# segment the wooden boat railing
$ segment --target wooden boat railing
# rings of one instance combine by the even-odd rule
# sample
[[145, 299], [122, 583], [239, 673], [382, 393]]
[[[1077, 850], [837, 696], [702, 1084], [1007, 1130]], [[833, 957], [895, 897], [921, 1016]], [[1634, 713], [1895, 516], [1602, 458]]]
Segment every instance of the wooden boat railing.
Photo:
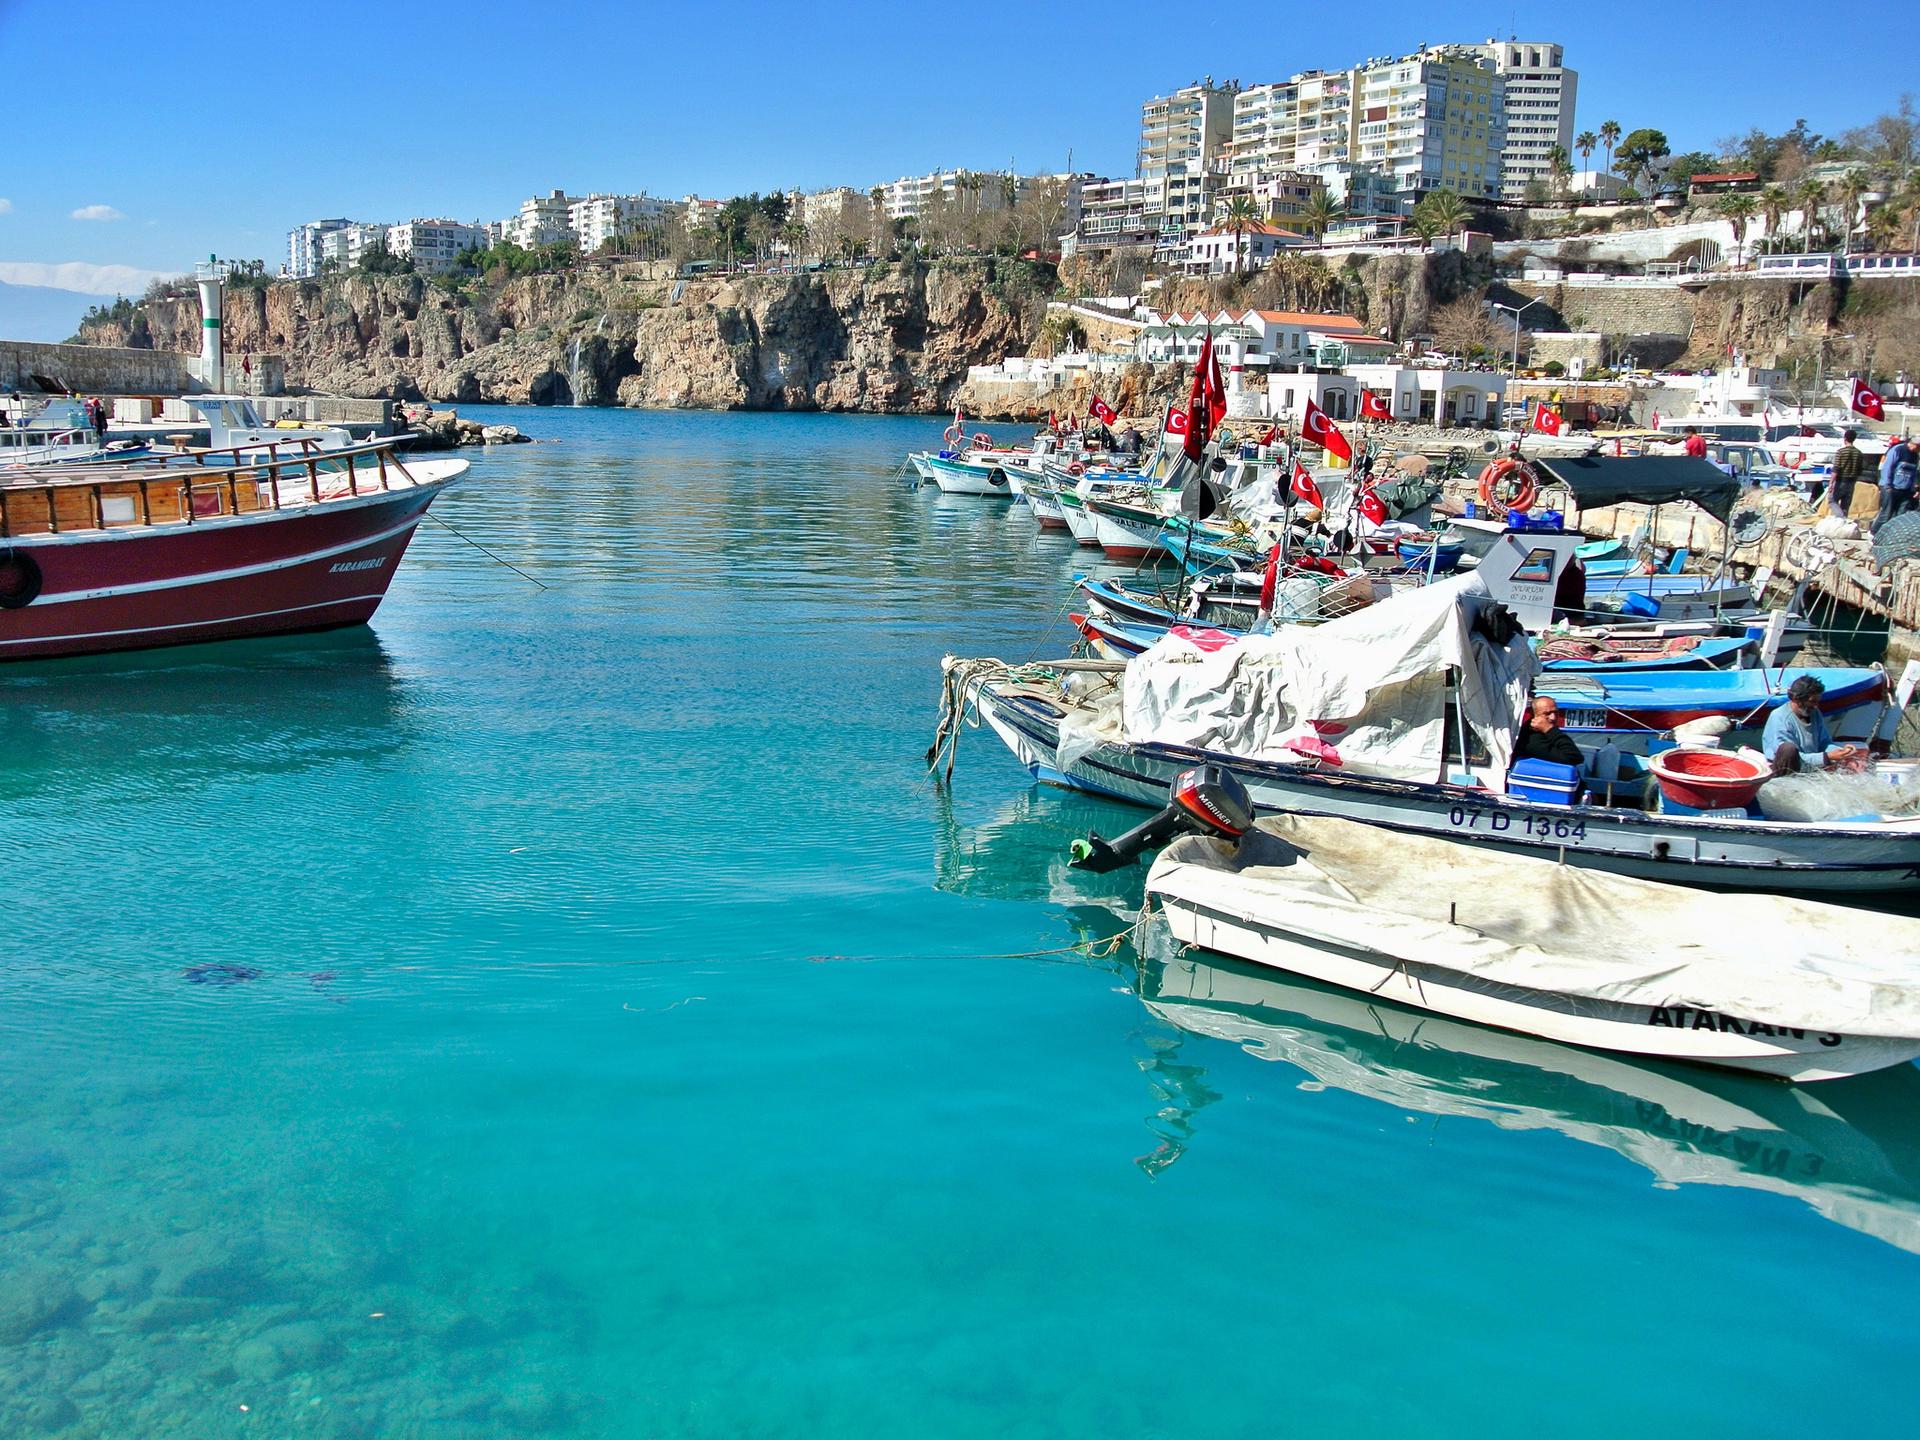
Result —
[[[418, 484], [388, 443], [332, 450], [305, 447], [301, 455], [248, 464], [242, 456], [262, 448], [254, 444], [192, 453], [196, 463], [189, 467], [137, 465], [75, 469], [50, 478], [43, 473], [0, 480], [0, 538], [186, 524], [297, 506], [316, 505]], [[234, 464], [209, 470], [202, 462], [205, 456], [232, 453]]]

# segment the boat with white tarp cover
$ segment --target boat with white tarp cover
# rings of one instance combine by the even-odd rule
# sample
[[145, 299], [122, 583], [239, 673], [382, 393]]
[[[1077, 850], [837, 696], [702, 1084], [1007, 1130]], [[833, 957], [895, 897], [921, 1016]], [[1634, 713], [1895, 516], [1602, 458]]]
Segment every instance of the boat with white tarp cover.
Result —
[[1288, 815], [1265, 819], [1236, 842], [1200, 835], [1181, 836], [1163, 850], [1149, 873], [1146, 892], [1181, 942], [1441, 1014], [1568, 1043], [1748, 1070], [1805, 1082], [1865, 1073], [1920, 1057], [1920, 920], [1777, 896], [1720, 895], [1569, 866], [1548, 858], [1492, 854], [1448, 840], [1395, 833], [1341, 819]]

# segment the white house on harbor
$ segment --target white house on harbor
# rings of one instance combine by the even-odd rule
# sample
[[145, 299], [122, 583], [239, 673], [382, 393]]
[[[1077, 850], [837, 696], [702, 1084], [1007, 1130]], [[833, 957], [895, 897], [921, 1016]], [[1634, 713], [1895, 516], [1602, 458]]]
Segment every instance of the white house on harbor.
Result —
[[1266, 376], [1266, 417], [1298, 421], [1309, 398], [1335, 421], [1354, 421], [1360, 419], [1362, 391], [1368, 391], [1385, 402], [1394, 422], [1473, 427], [1483, 427], [1499, 418], [1506, 390], [1506, 377], [1496, 372], [1419, 367], [1390, 360], [1373, 363], [1354, 363], [1337, 372], [1275, 372]]
[[1243, 235], [1221, 227], [1195, 235], [1186, 242], [1184, 268], [1189, 275], [1218, 275], [1242, 270], [1253, 271], [1264, 267], [1285, 247], [1308, 244], [1308, 236], [1263, 222], [1249, 224]]

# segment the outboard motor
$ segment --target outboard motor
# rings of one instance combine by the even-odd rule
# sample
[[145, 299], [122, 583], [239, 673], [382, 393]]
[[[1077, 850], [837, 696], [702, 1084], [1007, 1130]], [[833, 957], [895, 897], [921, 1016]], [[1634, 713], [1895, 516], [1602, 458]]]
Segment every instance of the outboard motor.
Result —
[[1200, 833], [1235, 842], [1254, 825], [1254, 805], [1244, 784], [1224, 767], [1207, 762], [1182, 773], [1171, 783], [1169, 803], [1153, 817], [1109, 843], [1094, 833], [1071, 844], [1070, 865], [1103, 874], [1133, 863], [1144, 849], [1163, 845], [1179, 833]]

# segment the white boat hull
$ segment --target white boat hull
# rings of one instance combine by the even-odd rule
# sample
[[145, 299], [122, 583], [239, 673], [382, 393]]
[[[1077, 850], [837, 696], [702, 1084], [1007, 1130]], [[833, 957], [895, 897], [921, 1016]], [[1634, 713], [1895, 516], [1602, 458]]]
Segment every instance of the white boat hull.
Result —
[[1148, 894], [1158, 900], [1174, 938], [1191, 945], [1435, 1013], [1563, 1042], [1665, 1059], [1710, 1064], [1808, 1082], [1861, 1074], [1920, 1057], [1920, 1040], [1839, 1034], [1747, 1022], [1738, 1017], [1681, 1006], [1625, 1005], [1523, 989], [1387, 956], [1342, 941], [1290, 931], [1281, 922], [1200, 903], [1151, 887]]

